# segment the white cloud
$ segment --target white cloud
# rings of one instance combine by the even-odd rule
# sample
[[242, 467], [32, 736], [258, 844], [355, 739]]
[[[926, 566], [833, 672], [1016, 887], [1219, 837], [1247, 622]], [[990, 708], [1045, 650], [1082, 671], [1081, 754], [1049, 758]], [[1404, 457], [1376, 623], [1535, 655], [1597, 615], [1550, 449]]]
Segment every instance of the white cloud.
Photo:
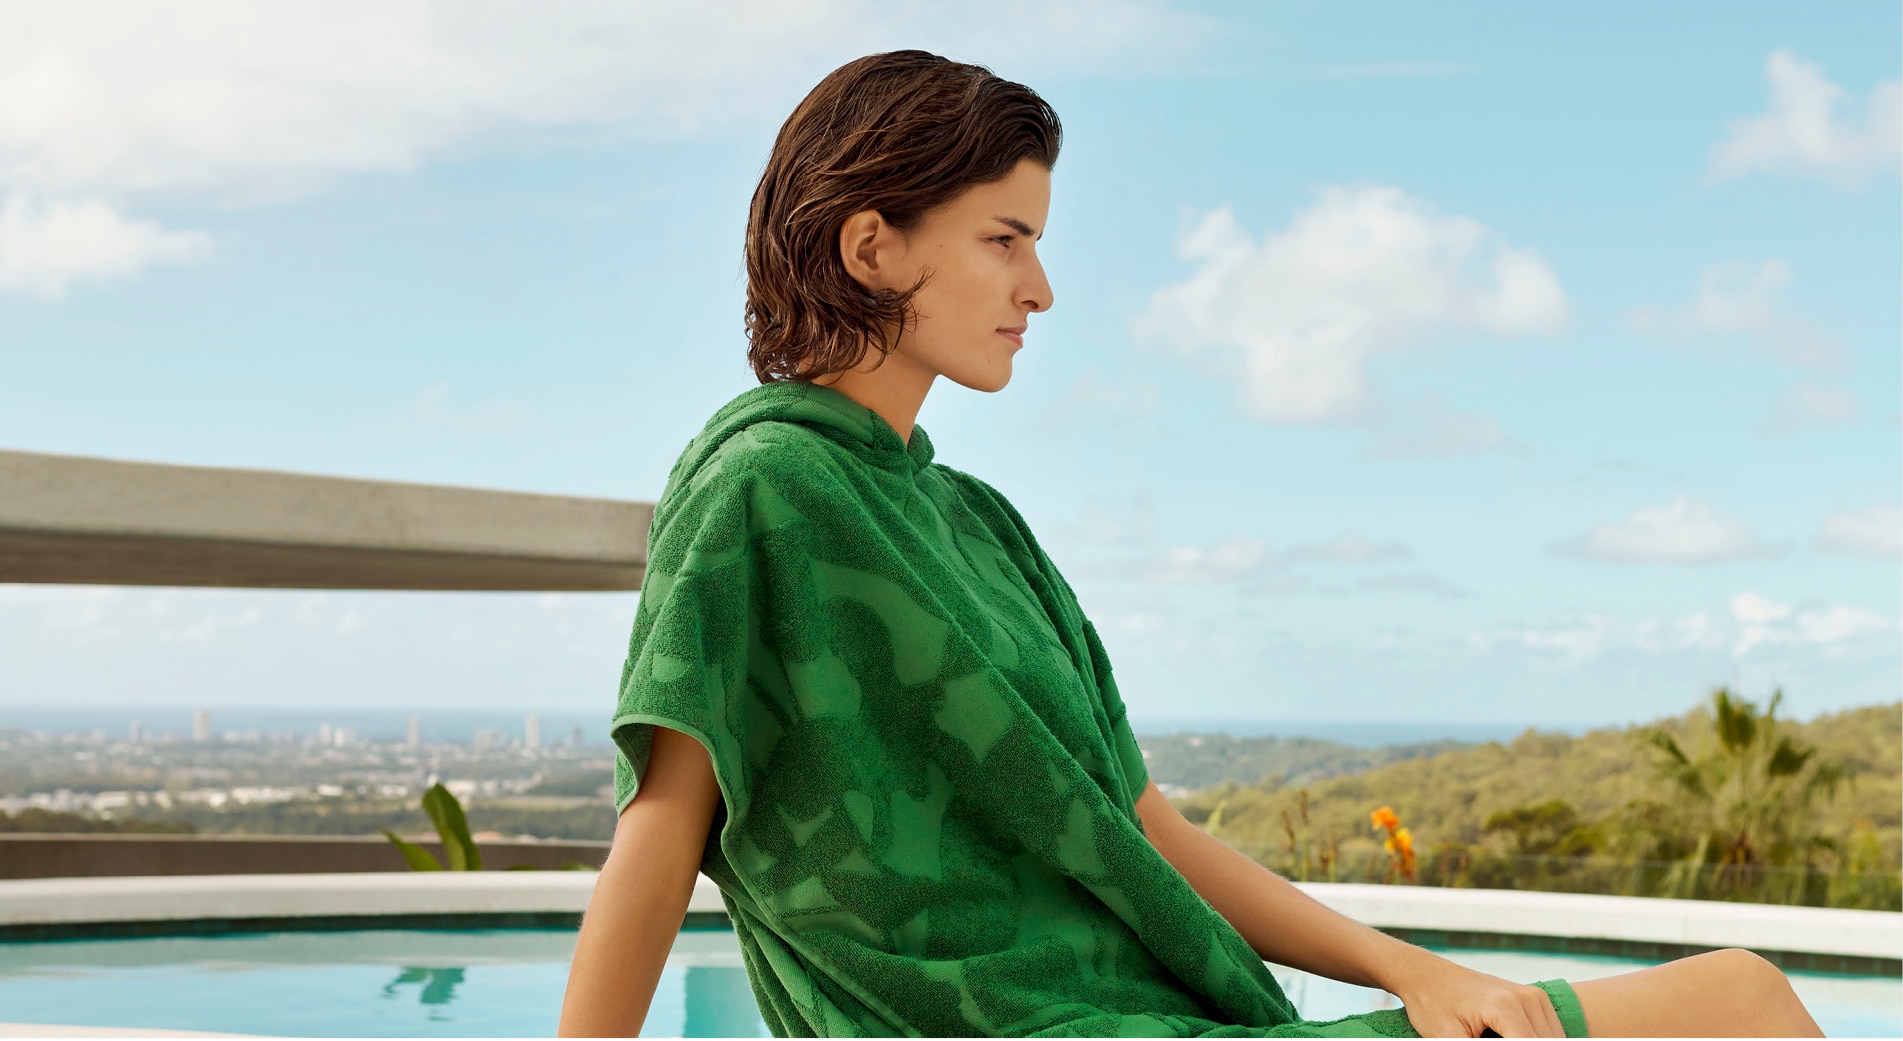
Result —
[[1330, 66], [1319, 69], [1312, 75], [1322, 78], [1335, 79], [1406, 78], [1467, 74], [1475, 71], [1474, 66], [1462, 63], [1423, 61], [1405, 62], [1383, 62]]
[[1074, 519], [1060, 524], [1054, 532], [1061, 540], [1078, 546], [1121, 547], [1139, 546], [1150, 541], [1155, 531], [1155, 516], [1148, 490], [1139, 489], [1132, 492], [1102, 491], [1088, 494], [1082, 503], [1080, 512]]
[[22, 194], [13, 194], [0, 209], [0, 291], [17, 291], [49, 298], [61, 297], [73, 281], [130, 275], [153, 263], [189, 263], [206, 257], [212, 249], [209, 237], [199, 233], [169, 231], [152, 222], [125, 218], [100, 200], [41, 204]]
[[1613, 637], [1614, 623], [1608, 618], [1597, 614], [1562, 619], [1551, 625], [1523, 627], [1503, 627], [1484, 633], [1469, 635], [1468, 644], [1471, 651], [1483, 653], [1494, 651], [1503, 646], [1545, 655], [1553, 655], [1573, 663], [1582, 662], [1601, 653]]
[[1847, 91], [1827, 79], [1818, 65], [1802, 60], [1784, 49], [1769, 56], [1765, 69], [1772, 93], [1768, 112], [1732, 122], [1726, 139], [1715, 150], [1709, 177], [1717, 181], [1759, 172], [1815, 177], [1842, 188], [1859, 186], [1876, 170], [1895, 166], [1903, 139], [1903, 80], [1878, 83], [1869, 97], [1861, 126], [1838, 113]]
[[1524, 652], [1576, 666], [1617, 650], [1654, 654], [1728, 652], [1733, 659], [1741, 659], [1766, 646], [1781, 645], [1814, 651], [1827, 658], [1840, 657], [1859, 645], [1897, 630], [1897, 620], [1866, 609], [1847, 605], [1801, 608], [1748, 590], [1730, 597], [1725, 610], [1693, 612], [1676, 618], [1655, 618], [1626, 623], [1602, 614], [1569, 615], [1546, 624], [1502, 627], [1468, 635], [1465, 644], [1468, 655], [1492, 654], [1505, 650]]
[[1100, 368], [1091, 365], [1078, 377], [1064, 397], [1059, 408], [1052, 410], [1052, 419], [1069, 424], [1079, 410], [1097, 408], [1126, 419], [1143, 419], [1155, 412], [1160, 388], [1154, 383], [1121, 378], [1113, 380], [1105, 378]]
[[1261, 540], [1247, 537], [1237, 537], [1209, 547], [1185, 545], [1168, 548], [1148, 561], [1140, 572], [1149, 581], [1164, 584], [1202, 584], [1235, 581], [1255, 573], [1267, 559], [1267, 547]]
[[1292, 546], [1280, 555], [1282, 559], [1293, 562], [1322, 562], [1369, 563], [1408, 559], [1412, 552], [1405, 543], [1393, 540], [1374, 542], [1348, 532], [1326, 541], [1301, 543]]
[[1834, 512], [1825, 518], [1816, 539], [1817, 548], [1827, 551], [1865, 557], [1894, 560], [1903, 557], [1903, 504], [1883, 504]]
[[1855, 423], [1861, 416], [1861, 405], [1857, 396], [1846, 388], [1799, 380], [1786, 388], [1774, 404], [1771, 415], [1756, 425], [1756, 431], [1763, 436], [1776, 436], [1829, 427]]
[[227, 704], [254, 701], [257, 690], [269, 690], [278, 704], [431, 705], [462, 703], [520, 704], [525, 697], [547, 706], [589, 704], [600, 685], [606, 649], [625, 643], [638, 598], [632, 593], [564, 594], [556, 610], [542, 594], [187, 589], [0, 585], [0, 655], [7, 692], [15, 700], [93, 704], [116, 702]]
[[1246, 595], [1255, 596], [1339, 595], [1346, 591], [1340, 585], [1319, 585], [1305, 576], [1284, 570], [1269, 570], [1256, 575], [1240, 587], [1240, 592]]
[[530, 414], [520, 403], [503, 399], [491, 399], [478, 404], [462, 404], [452, 401], [450, 389], [446, 382], [439, 381], [420, 390], [396, 425], [403, 429], [471, 434], [507, 432], [521, 429], [530, 422]]
[[1855, 641], [1894, 629], [1894, 621], [1867, 609], [1843, 605], [1801, 611], [1791, 604], [1778, 602], [1755, 592], [1742, 592], [1730, 598], [1731, 609], [1737, 628], [1733, 656], [1742, 657], [1756, 647], [1783, 644], [1807, 645], [1819, 648], [1826, 657], [1838, 657]]
[[1615, 562], [1697, 564], [1736, 560], [1767, 553], [1744, 523], [1717, 515], [1709, 506], [1681, 494], [1668, 505], [1641, 507], [1622, 521], [1598, 524], [1590, 532], [1554, 545], [1552, 550], [1561, 554]]
[[427, 0], [347, 0], [319, 5], [258, 5], [235, 0], [82, 4], [11, 7], [0, 47], [0, 178], [16, 186], [55, 190], [206, 189], [270, 193], [348, 171], [409, 169], [432, 153], [487, 130], [614, 123], [665, 133], [757, 113], [761, 101], [795, 98], [823, 72], [852, 57], [914, 40], [999, 61], [1042, 58], [1059, 65], [1126, 59], [1141, 51], [1179, 47], [1199, 33], [1203, 21], [1142, 0], [1019, 4], [982, 0], [948, 9], [927, 3], [848, 0], [796, 5], [760, 0], [681, 5], [607, 2], [469, 4]]
[[1407, 573], [1392, 573], [1361, 580], [1353, 588], [1358, 591], [1419, 593], [1430, 596], [1447, 599], [1465, 598], [1471, 595], [1468, 591], [1427, 572], [1418, 571]]
[[[1371, 540], [1351, 532], [1328, 539], [1298, 543], [1278, 552], [1263, 540], [1242, 535], [1211, 545], [1182, 544], [1151, 552], [1091, 557], [1072, 569], [1077, 576], [1103, 582], [1137, 582], [1158, 585], [1211, 585], [1235, 583], [1237, 592], [1249, 596], [1323, 595], [1336, 596], [1359, 592], [1402, 592], [1444, 597], [1467, 597], [1469, 592], [1426, 572], [1388, 573], [1360, 579], [1351, 585], [1316, 582], [1290, 565], [1372, 565], [1413, 559], [1411, 548], [1397, 540]], [[1136, 549], [1135, 543], [1148, 541], [1152, 523], [1147, 496], [1139, 498], [1141, 534], [1134, 537], [1128, 518], [1118, 519], [1118, 509], [1107, 508], [1103, 535], [1067, 531], [1079, 545], [1120, 546]]]
[[1435, 334], [1472, 333], [1509, 337], [1555, 333], [1567, 321], [1568, 305], [1558, 281], [1534, 249], [1507, 246], [1498, 235], [1470, 218], [1440, 214], [1394, 187], [1356, 185], [1324, 187], [1314, 205], [1296, 214], [1288, 227], [1256, 241], [1227, 207], [1206, 214], [1177, 241], [1177, 255], [1196, 266], [1189, 279], [1156, 292], [1136, 328], [1141, 339], [1213, 361], [1218, 371], [1237, 382], [1239, 402], [1252, 417], [1271, 423], [1367, 423], [1380, 413], [1366, 370], [1371, 356], [1408, 347]]
[[1792, 279], [1791, 267], [1780, 259], [1753, 260], [1734, 258], [1710, 264], [1701, 271], [1696, 295], [1690, 305], [1679, 309], [1645, 307], [1629, 310], [1627, 320], [1635, 330], [1664, 338], [1720, 347], [1743, 341], [1769, 360], [1808, 369], [1830, 371], [1843, 369], [1849, 358], [1841, 345], [1806, 322], [1784, 311], [1780, 305], [1783, 289]]
[[[1029, 4], [984, 0], [948, 7], [918, 1], [833, 0], [809, 4], [738, 0], [715, 4], [593, 2], [469, 4], [438, 0], [343, 0], [322, 4], [257, 4], [236, 0], [110, 0], [96, 4], [10, 4], [0, 42], [0, 193], [51, 199], [58, 205], [123, 207], [140, 198], [189, 199], [221, 205], [272, 201], [306, 193], [343, 174], [408, 170], [444, 152], [553, 130], [672, 135], [723, 121], [783, 113], [818, 77], [849, 58], [893, 47], [926, 46], [951, 56], [1056, 69], [1167, 60], [1206, 36], [1209, 19], [1171, 10], [1156, 0], [1050, 0]], [[155, 248], [118, 251], [119, 271], [174, 257]], [[46, 277], [0, 284], [42, 293]], [[150, 242], [183, 246], [146, 225]]]
[[1396, 409], [1384, 409], [1376, 427], [1375, 435], [1362, 452], [1364, 457], [1387, 458], [1450, 458], [1490, 454], [1531, 455], [1531, 449], [1508, 433], [1497, 421], [1476, 414], [1460, 412], [1451, 408], [1442, 395], [1429, 392]]
[[1676, 619], [1649, 619], [1638, 622], [1631, 629], [1632, 643], [1640, 649], [1652, 652], [1662, 652], [1691, 649], [1710, 650], [1721, 648], [1729, 637], [1725, 621], [1721, 616], [1705, 611], [1698, 611]]

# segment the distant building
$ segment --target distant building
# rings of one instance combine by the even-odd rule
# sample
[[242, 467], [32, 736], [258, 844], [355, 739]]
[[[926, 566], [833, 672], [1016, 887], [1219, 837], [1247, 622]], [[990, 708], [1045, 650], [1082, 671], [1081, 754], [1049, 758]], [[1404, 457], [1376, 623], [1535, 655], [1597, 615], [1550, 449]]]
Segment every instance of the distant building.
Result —
[[573, 728], [570, 738], [570, 743], [571, 747], [578, 748], [583, 744], [583, 732], [582, 727], [577, 726]]
[[141, 722], [135, 720], [130, 723], [129, 732], [129, 741], [133, 744], [140, 744], [143, 740], [144, 736]]
[[207, 709], [199, 709], [193, 713], [193, 741], [201, 743], [212, 741], [211, 712]]
[[357, 728], [344, 726], [336, 728], [334, 732], [334, 746], [343, 747], [354, 745], [357, 740]]
[[493, 749], [506, 747], [510, 741], [508, 735], [502, 731], [491, 729], [480, 729], [474, 734], [473, 743], [474, 750], [479, 752]]
[[541, 745], [540, 720], [538, 715], [531, 713], [526, 716], [524, 734], [524, 746], [529, 750], [539, 749]]
[[332, 727], [328, 722], [319, 724], [317, 743], [321, 746], [329, 746], [333, 744], [333, 738]]
[[408, 748], [415, 749], [420, 747], [420, 717], [412, 716], [408, 719], [405, 744]]

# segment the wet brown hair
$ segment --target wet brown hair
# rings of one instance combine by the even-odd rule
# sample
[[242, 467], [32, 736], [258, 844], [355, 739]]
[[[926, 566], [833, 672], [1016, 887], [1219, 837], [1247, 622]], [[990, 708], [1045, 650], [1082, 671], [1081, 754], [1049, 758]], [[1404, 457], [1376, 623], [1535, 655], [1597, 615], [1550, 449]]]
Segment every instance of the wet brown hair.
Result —
[[752, 200], [745, 241], [747, 355], [759, 381], [810, 379], [856, 366], [870, 347], [888, 355], [898, 341], [885, 342], [888, 328], [902, 333], [916, 319], [910, 302], [925, 279], [908, 289], [869, 291], [849, 276], [839, 255], [839, 234], [846, 217], [872, 209], [900, 231], [912, 228], [923, 215], [977, 185], [1002, 180], [1025, 158], [1053, 167], [1061, 144], [1061, 125], [1053, 109], [1033, 91], [976, 65], [960, 63], [917, 49], [864, 56], [837, 69], [816, 85], [781, 127]]

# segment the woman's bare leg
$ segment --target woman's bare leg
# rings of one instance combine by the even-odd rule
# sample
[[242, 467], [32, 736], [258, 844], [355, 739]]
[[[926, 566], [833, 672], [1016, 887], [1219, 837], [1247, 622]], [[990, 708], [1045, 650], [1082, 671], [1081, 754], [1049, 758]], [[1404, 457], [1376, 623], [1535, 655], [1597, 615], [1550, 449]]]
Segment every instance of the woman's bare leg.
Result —
[[1590, 1035], [1597, 1037], [1823, 1036], [1780, 970], [1762, 957], [1742, 949], [1727, 949], [1690, 956], [1650, 968], [1616, 976], [1573, 983]]

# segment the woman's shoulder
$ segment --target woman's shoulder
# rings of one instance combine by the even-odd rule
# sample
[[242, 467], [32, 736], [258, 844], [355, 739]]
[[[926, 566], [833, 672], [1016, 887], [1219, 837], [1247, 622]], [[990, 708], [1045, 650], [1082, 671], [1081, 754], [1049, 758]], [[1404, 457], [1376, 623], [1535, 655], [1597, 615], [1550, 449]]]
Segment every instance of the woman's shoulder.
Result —
[[990, 483], [970, 473], [939, 463], [934, 462], [929, 469], [948, 483], [971, 507], [998, 513], [1009, 519], [1014, 526], [1023, 527], [1022, 518], [1006, 496]]
[[841, 522], [855, 514], [852, 475], [836, 446], [821, 434], [794, 422], [762, 420], [728, 432], [718, 445], [690, 446], [691, 463], [672, 477], [656, 513], [656, 524], [674, 528], [675, 521], [691, 517], [692, 528], [735, 526], [748, 530], [777, 527], [790, 518]]
[[983, 527], [989, 538], [1007, 549], [1023, 548], [1033, 558], [1042, 557], [1036, 537], [1018, 510], [1005, 495], [990, 483], [972, 474], [938, 463], [933, 463], [929, 470], [941, 477], [955, 492], [964, 505]]
[[797, 422], [763, 419], [734, 432], [706, 458], [705, 468], [716, 468], [755, 480], [764, 479], [775, 484], [790, 482], [799, 483], [844, 477], [850, 459], [837, 444], [823, 434]]
[[788, 475], [838, 469], [841, 464], [826, 437], [798, 423], [775, 420], [761, 420], [724, 433], [718, 444], [706, 448], [697, 441], [683, 453], [683, 463], [689, 463], [692, 471], [685, 476], [692, 485], [699, 487], [716, 478], [775, 478]]

